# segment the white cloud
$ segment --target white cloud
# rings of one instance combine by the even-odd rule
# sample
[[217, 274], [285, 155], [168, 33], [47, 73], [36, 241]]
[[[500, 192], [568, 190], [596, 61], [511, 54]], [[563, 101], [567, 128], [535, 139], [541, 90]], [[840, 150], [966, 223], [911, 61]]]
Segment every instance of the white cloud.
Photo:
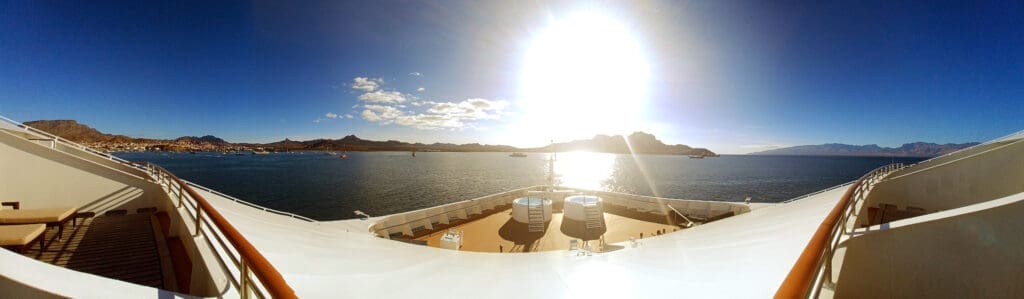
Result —
[[364, 105], [365, 110], [361, 114], [362, 118], [371, 122], [378, 122], [382, 124], [388, 124], [393, 123], [396, 119], [405, 115], [404, 112], [392, 106], [378, 105], [369, 104], [371, 105]]
[[358, 90], [365, 92], [372, 92], [376, 91], [380, 89], [380, 84], [382, 83], [382, 79], [375, 79], [364, 77], [356, 77], [353, 81], [352, 88]]
[[334, 113], [330, 112], [329, 112], [324, 115], [328, 118], [334, 119], [338, 117], [338, 115]]
[[432, 107], [426, 111], [430, 113], [446, 115], [464, 120], [473, 121], [487, 119], [499, 119], [504, 109], [509, 104], [505, 101], [495, 101], [478, 98], [474, 98], [456, 103], [450, 102], [434, 103]]
[[365, 109], [381, 114], [385, 118], [389, 119], [393, 119], [405, 113], [397, 108], [392, 106], [378, 105], [364, 105]]
[[318, 119], [313, 120], [313, 123], [319, 123], [323, 120], [320, 118], [316, 118]]
[[[476, 128], [479, 121], [500, 119], [505, 114], [504, 110], [509, 104], [505, 101], [473, 98], [458, 102], [439, 102], [423, 100], [412, 94], [408, 94], [397, 91], [387, 91], [382, 89], [383, 80], [364, 77], [355, 77], [352, 88], [364, 92], [357, 97], [363, 104], [352, 105], [352, 109], [363, 108], [359, 116], [366, 121], [378, 123], [382, 125], [394, 124], [421, 129], [433, 130], [438, 129], [459, 130], [470, 127]], [[416, 92], [425, 92], [425, 87], [417, 87]], [[410, 76], [422, 76], [422, 73], [414, 72]], [[352, 114], [346, 114], [344, 118], [353, 118]], [[328, 115], [329, 118], [337, 118], [337, 115]]]
[[376, 122], [381, 121], [381, 117], [374, 112], [370, 110], [364, 110], [361, 115], [363, 119], [372, 122]]
[[475, 98], [456, 103], [450, 102], [414, 102], [413, 106], [424, 105], [431, 105], [426, 111], [418, 113], [400, 111], [393, 106], [365, 105], [372, 114], [371, 118], [383, 123], [394, 123], [399, 125], [428, 130], [443, 129], [463, 129], [469, 127], [476, 127], [476, 123], [481, 120], [491, 120], [500, 118], [503, 110], [508, 104], [504, 101], [497, 101]]
[[467, 124], [457, 118], [445, 115], [433, 114], [418, 114], [416, 115], [407, 115], [399, 117], [396, 121], [397, 124], [425, 130], [446, 129], [463, 129]]
[[365, 93], [359, 96], [358, 99], [366, 102], [375, 103], [401, 103], [407, 101], [406, 96], [399, 92], [391, 91], [381, 91], [377, 90], [379, 91]]

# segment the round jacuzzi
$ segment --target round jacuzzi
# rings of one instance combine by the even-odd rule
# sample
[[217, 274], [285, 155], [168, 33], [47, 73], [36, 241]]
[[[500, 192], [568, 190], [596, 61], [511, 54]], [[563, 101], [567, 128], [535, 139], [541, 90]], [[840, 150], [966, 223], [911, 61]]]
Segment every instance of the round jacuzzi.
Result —
[[578, 195], [567, 197], [564, 202], [563, 217], [578, 221], [586, 221], [586, 216], [585, 207], [595, 207], [599, 211], [603, 211], [602, 200], [600, 197], [592, 195]]
[[547, 199], [528, 197], [524, 197], [513, 200], [512, 217], [515, 221], [522, 223], [529, 223], [529, 206], [534, 206], [543, 205], [543, 213], [544, 221], [546, 222], [551, 220], [552, 210], [552, 200]]

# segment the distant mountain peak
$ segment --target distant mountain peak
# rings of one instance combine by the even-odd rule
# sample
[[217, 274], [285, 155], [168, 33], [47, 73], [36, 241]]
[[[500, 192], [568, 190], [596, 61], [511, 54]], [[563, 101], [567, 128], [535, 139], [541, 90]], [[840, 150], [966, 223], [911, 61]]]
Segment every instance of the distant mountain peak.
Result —
[[102, 133], [94, 128], [81, 124], [74, 120], [38, 120], [23, 123], [26, 125], [73, 141], [78, 142], [98, 142], [107, 141], [115, 138], [117, 136]]
[[898, 148], [881, 147], [876, 144], [860, 145], [852, 145], [837, 143], [829, 143], [818, 145], [803, 145], [757, 152], [750, 155], [796, 155], [819, 156], [883, 156], [888, 157], [892, 156], [899, 157], [934, 157], [978, 144], [977, 142], [958, 144], [951, 143], [941, 144], [922, 142], [905, 143]]
[[219, 145], [220, 144], [229, 144], [225, 140], [211, 135], [206, 135], [201, 137], [190, 136], [186, 136], [180, 137], [174, 140], [175, 142], [180, 143], [206, 143]]
[[552, 144], [541, 148], [533, 149], [536, 151], [553, 151], [557, 152], [574, 151], [591, 151], [611, 153], [630, 154], [652, 154], [718, 156], [715, 153], [703, 148], [692, 148], [683, 144], [668, 145], [658, 140], [653, 134], [637, 131], [626, 136], [618, 135], [612, 135], [612, 136], [600, 134], [596, 135], [592, 138]]
[[109, 135], [73, 120], [42, 120], [24, 123], [25, 124], [76, 142], [90, 142], [112, 144], [143, 143], [151, 145], [157, 144], [165, 150], [205, 149], [227, 147], [259, 147], [274, 150], [389, 151], [443, 151], [466, 152], [503, 152], [524, 151], [541, 152], [582, 150], [607, 153], [717, 156], [718, 155], [704, 148], [692, 148], [683, 144], [668, 145], [657, 139], [653, 134], [637, 131], [626, 136], [620, 135], [596, 135], [592, 138], [559, 143], [539, 148], [518, 148], [506, 145], [492, 145], [476, 143], [459, 144], [445, 143], [435, 143], [428, 145], [421, 143], [409, 143], [395, 140], [379, 141], [361, 139], [355, 135], [348, 135], [340, 139], [316, 139], [304, 141], [296, 141], [286, 138], [281, 141], [262, 144], [239, 143], [234, 144], [212, 135], [197, 136], [184, 136], [171, 140], [161, 140], [134, 138], [121, 135]]

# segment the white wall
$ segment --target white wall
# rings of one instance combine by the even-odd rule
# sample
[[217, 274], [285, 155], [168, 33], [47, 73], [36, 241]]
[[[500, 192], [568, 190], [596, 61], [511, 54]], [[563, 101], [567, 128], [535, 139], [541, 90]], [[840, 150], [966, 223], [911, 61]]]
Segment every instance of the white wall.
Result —
[[153, 207], [163, 210], [167, 204], [166, 195], [158, 185], [136, 176], [73, 156], [0, 131], [0, 201], [20, 201], [22, 209], [54, 207], [78, 207], [82, 211], [91, 211], [100, 214], [111, 209], [128, 209], [130, 213], [134, 213], [136, 208]]
[[901, 209], [911, 206], [923, 208], [928, 212], [946, 210], [1002, 197], [1024, 191], [1024, 140], [1004, 146], [992, 148], [982, 154], [962, 156], [959, 160], [948, 161], [944, 164], [936, 165], [932, 164], [915, 166], [901, 172], [908, 175], [901, 176], [893, 174], [875, 186], [867, 198], [866, 207], [877, 207], [879, 203], [895, 204]]
[[893, 228], [878, 230], [851, 239], [841, 246], [846, 248], [836, 290], [837, 297], [864, 298], [1024, 298], [1024, 249], [1024, 223], [1020, 220], [1024, 212], [1024, 203], [1017, 195], [1016, 202], [949, 217], [902, 226], [897, 222]]

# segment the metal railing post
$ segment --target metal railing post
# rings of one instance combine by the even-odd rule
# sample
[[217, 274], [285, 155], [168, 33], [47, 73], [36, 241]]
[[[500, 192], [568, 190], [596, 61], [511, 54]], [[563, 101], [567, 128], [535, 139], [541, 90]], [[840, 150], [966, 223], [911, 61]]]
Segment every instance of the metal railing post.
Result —
[[240, 295], [240, 298], [245, 299], [250, 298], [250, 289], [249, 272], [249, 268], [244, 258], [240, 257], [239, 260], [240, 273], [239, 282], [240, 287], [239, 291]]
[[178, 200], [178, 208], [181, 208], [183, 205], [183, 190], [181, 185], [179, 183], [177, 192]]
[[195, 236], [197, 236], [201, 235], [202, 231], [201, 230], [201, 226], [202, 220], [201, 222], [202, 214], [202, 206], [197, 202], [195, 206], [196, 211], [195, 224], [195, 230], [196, 228]]

